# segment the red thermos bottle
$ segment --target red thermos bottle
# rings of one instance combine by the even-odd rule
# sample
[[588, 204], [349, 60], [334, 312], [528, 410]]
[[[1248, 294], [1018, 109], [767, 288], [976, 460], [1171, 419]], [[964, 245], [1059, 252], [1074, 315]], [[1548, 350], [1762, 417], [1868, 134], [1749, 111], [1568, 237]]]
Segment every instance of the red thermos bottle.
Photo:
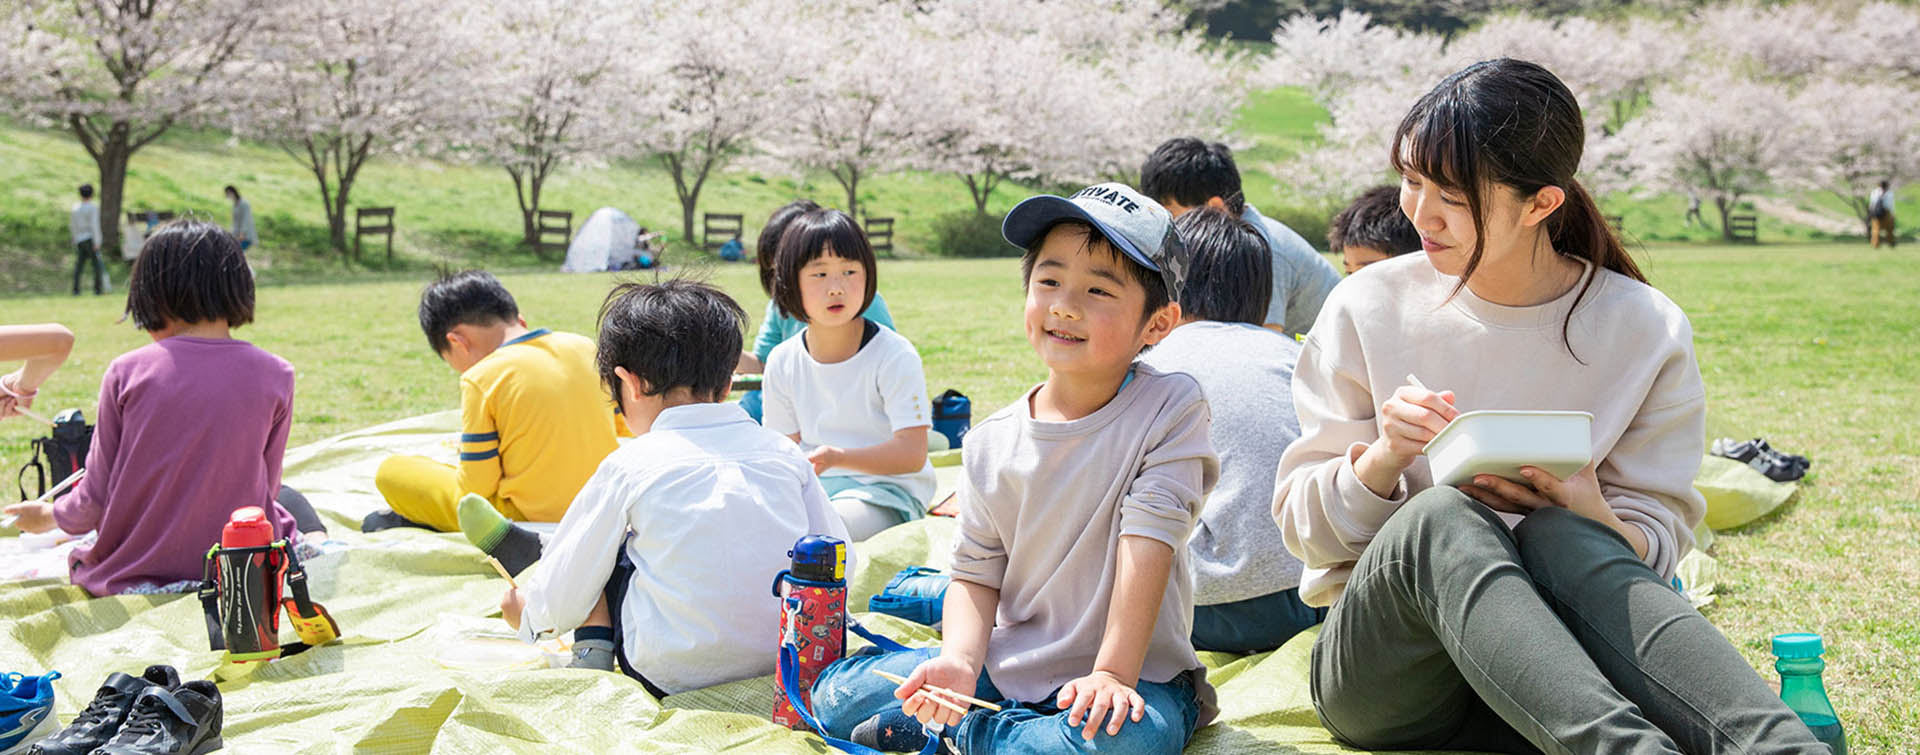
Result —
[[279, 616], [284, 556], [274, 545], [274, 528], [263, 509], [251, 506], [237, 509], [223, 529], [217, 558], [219, 586], [219, 615], [226, 648], [232, 660], [241, 661], [271, 658], [279, 655]]

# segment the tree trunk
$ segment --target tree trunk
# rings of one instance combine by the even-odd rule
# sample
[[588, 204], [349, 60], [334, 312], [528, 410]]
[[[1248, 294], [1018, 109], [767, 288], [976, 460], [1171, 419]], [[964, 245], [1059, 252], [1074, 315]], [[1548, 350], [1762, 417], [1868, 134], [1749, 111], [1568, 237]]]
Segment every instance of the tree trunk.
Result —
[[1721, 196], [1715, 198], [1716, 207], [1720, 216], [1722, 232], [1724, 241], [1733, 241], [1729, 218], [1733, 208], [1733, 204], [1727, 197]]
[[513, 182], [516, 194], [516, 200], [523, 219], [523, 244], [538, 251], [538, 237], [534, 220], [538, 207], [537, 192], [531, 204], [529, 203], [524, 171], [513, 167], [507, 167], [506, 170]]
[[846, 192], [847, 202], [845, 210], [850, 217], [854, 218], [856, 223], [860, 222], [857, 194], [860, 172], [859, 167], [848, 163], [844, 163], [830, 171]]
[[[673, 180], [682, 211], [683, 237], [688, 245], [699, 246], [703, 240], [695, 236], [695, 213], [700, 195], [703, 191], [705, 181], [718, 161], [711, 147], [696, 166], [690, 166], [686, 155], [677, 153], [661, 153], [658, 158]], [[694, 173], [689, 181], [688, 172]]]
[[127, 138], [128, 132], [124, 123], [116, 123], [101, 147], [99, 156], [96, 161], [99, 172], [100, 227], [102, 238], [95, 240], [103, 260], [119, 259], [120, 235], [120, 221], [124, 199], [124, 184], [132, 150]]
[[985, 170], [978, 178], [971, 174], [964, 174], [960, 176], [965, 184], [974, 203], [977, 214], [981, 217], [987, 217], [987, 205], [992, 193], [1002, 178], [993, 169]]

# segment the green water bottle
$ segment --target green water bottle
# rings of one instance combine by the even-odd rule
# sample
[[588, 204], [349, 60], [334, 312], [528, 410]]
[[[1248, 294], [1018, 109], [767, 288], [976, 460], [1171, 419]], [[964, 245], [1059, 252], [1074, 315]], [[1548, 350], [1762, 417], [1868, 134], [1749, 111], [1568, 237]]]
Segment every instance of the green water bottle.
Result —
[[1774, 636], [1771, 649], [1776, 657], [1776, 667], [1781, 677], [1781, 695], [1783, 700], [1812, 731], [1817, 740], [1827, 745], [1835, 755], [1846, 755], [1847, 747], [1844, 732], [1825, 690], [1821, 675], [1825, 665], [1822, 657], [1824, 650], [1820, 636], [1812, 633], [1789, 633]]

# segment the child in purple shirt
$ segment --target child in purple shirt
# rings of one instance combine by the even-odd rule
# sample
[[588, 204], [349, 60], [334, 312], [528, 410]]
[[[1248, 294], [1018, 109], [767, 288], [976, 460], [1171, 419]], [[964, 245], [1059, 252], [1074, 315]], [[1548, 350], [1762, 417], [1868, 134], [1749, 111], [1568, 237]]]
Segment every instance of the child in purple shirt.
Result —
[[[274, 499], [281, 490], [282, 457], [290, 428], [295, 371], [287, 361], [230, 335], [230, 329], [253, 321], [254, 285], [237, 242], [219, 227], [195, 220], [165, 225], [147, 239], [130, 275], [127, 310], [155, 342], [115, 358], [103, 376], [96, 427], [86, 462], [87, 475], [72, 493], [52, 504], [20, 504], [7, 509], [24, 532], [44, 532], [56, 526], [71, 534], [98, 532], [95, 541], [75, 550], [69, 562], [72, 581], [94, 595], [169, 590], [200, 579], [204, 556], [235, 508], [258, 505], [268, 512], [278, 537], [297, 538], [294, 514]], [[313, 520], [303, 500], [296, 505], [303, 521]], [[315, 530], [318, 522], [297, 529]]]

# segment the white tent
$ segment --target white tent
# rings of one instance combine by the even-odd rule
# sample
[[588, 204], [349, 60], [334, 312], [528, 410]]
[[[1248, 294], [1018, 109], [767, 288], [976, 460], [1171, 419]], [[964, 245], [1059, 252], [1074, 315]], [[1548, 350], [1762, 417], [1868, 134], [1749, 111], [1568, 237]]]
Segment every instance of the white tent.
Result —
[[637, 252], [635, 241], [640, 226], [629, 215], [615, 208], [603, 207], [594, 212], [581, 226], [571, 241], [561, 270], [565, 272], [600, 272], [616, 269], [622, 264], [633, 260]]

